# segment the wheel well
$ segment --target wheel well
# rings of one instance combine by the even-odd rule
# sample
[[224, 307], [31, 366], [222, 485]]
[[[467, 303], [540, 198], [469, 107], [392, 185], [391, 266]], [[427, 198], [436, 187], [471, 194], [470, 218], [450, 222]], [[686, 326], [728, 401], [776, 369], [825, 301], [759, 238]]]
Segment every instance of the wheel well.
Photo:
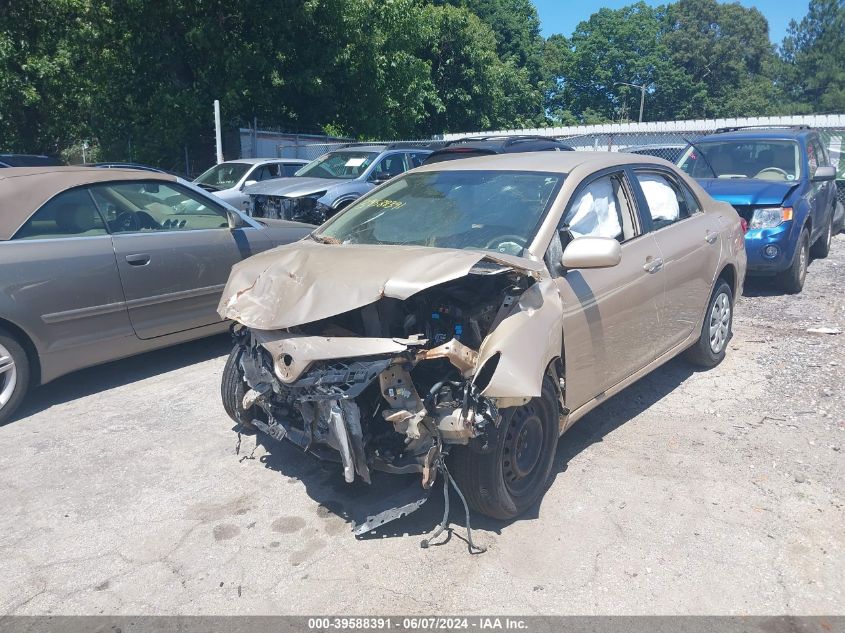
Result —
[[727, 264], [718, 275], [717, 280], [722, 279], [730, 286], [734, 296], [736, 296], [737, 286], [737, 276], [735, 267], [731, 264]]
[[31, 366], [30, 376], [33, 384], [40, 384], [41, 374], [40, 364], [37, 349], [29, 336], [19, 327], [13, 323], [0, 317], [0, 330], [4, 330], [11, 334], [25, 350]]

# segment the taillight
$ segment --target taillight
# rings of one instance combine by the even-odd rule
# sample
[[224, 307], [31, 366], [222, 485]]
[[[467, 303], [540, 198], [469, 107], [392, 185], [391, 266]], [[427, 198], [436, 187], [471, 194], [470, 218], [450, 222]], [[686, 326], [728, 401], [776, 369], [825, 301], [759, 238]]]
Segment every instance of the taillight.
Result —
[[748, 229], [748, 221], [744, 218], [740, 218], [740, 221], [743, 234], [747, 233]]

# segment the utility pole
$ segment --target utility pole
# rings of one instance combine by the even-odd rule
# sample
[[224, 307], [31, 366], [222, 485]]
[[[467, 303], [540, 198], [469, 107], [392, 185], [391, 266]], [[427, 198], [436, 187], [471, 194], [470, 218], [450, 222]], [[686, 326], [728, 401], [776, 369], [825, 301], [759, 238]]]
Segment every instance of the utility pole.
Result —
[[647, 86], [645, 84], [639, 85], [631, 83], [623, 82], [614, 82], [614, 86], [619, 85], [623, 85], [633, 87], [638, 89], [641, 91], [641, 95], [639, 115], [639, 122], [642, 123], [643, 121], [644, 104], [645, 94]]
[[214, 100], [214, 116], [215, 122], [216, 144], [216, 162], [219, 164], [223, 162], [222, 139], [220, 104], [219, 100]]

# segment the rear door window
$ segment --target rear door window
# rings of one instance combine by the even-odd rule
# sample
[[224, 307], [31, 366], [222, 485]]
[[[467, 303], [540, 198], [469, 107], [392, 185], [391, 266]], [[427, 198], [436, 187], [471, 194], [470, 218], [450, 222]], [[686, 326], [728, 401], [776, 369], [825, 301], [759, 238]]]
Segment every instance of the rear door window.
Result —
[[690, 211], [687, 199], [687, 195], [675, 181], [667, 175], [659, 172], [640, 170], [635, 170], [635, 174], [646, 201], [654, 230], [658, 230], [690, 216]]
[[88, 237], [108, 234], [105, 224], [87, 189], [79, 188], [63, 192], [44, 204], [18, 231], [12, 239], [18, 240], [27, 239], [49, 239], [73, 237]]

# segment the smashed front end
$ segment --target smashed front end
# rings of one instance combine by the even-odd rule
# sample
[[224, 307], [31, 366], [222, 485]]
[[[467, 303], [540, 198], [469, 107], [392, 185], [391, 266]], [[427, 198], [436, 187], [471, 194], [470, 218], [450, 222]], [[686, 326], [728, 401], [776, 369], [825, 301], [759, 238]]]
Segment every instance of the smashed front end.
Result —
[[[421, 500], [364, 521], [354, 529], [357, 535], [419, 507], [436, 479], [451, 445], [467, 445], [474, 451], [487, 451], [505, 408], [520, 405], [539, 393], [546, 366], [560, 352], [561, 310], [557, 294], [541, 263], [529, 262], [531, 270], [477, 253], [448, 253], [447, 262], [437, 261], [440, 249], [374, 249], [303, 243], [275, 250], [250, 266], [257, 275], [235, 270], [221, 302], [221, 314], [233, 320], [240, 369], [246, 390], [242, 405], [256, 428], [276, 439], [286, 439], [318, 457], [339, 462], [347, 483], [359, 479], [370, 484], [372, 471], [420, 475]], [[362, 263], [380, 272], [343, 289]]]

